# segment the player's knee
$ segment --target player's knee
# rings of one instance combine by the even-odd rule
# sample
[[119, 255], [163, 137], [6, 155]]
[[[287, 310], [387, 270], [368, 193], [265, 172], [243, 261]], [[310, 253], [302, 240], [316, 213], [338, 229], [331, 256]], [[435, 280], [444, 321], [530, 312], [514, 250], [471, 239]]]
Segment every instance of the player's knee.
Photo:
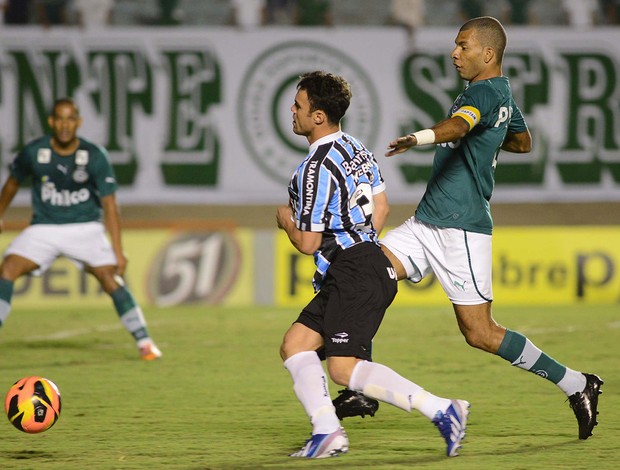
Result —
[[328, 361], [328, 373], [332, 381], [337, 384], [343, 386], [348, 386], [352, 372], [351, 368], [343, 364]]
[[284, 361], [290, 357], [288, 354], [285, 342], [281, 342], [283, 343], [280, 345], [279, 351], [281, 359]]
[[285, 361], [294, 355], [300, 352], [304, 352], [306, 350], [299, 345], [285, 337], [282, 342], [280, 346], [280, 351], [279, 349], [281, 360]]

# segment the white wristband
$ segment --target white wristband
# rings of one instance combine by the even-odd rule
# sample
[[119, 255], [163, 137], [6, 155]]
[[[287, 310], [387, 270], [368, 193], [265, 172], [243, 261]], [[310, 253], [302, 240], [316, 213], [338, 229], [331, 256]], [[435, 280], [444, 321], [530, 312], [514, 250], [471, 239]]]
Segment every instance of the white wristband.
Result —
[[420, 131], [409, 134], [415, 137], [417, 141], [417, 145], [424, 145], [431, 144], [435, 143], [435, 132], [431, 129], [425, 129]]

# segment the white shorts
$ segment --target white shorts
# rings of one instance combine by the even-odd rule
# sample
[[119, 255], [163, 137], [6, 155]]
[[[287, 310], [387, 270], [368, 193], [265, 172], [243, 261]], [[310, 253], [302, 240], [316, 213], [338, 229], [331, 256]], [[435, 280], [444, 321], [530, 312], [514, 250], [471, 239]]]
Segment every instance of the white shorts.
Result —
[[95, 267], [112, 265], [116, 265], [117, 261], [111, 245], [106, 235], [104, 225], [99, 222], [89, 222], [85, 223], [65, 224], [37, 224], [29, 226], [16, 237], [5, 251], [5, 255], [13, 254], [29, 259], [40, 267], [31, 274], [38, 276], [45, 272], [58, 257], [63, 256], [69, 259], [81, 269], [86, 265]]
[[432, 271], [435, 275], [452, 303], [459, 305], [476, 305], [492, 301], [492, 236], [453, 228], [444, 228], [424, 223], [412, 217], [396, 228], [388, 232], [379, 242], [384, 245], [399, 259], [406, 271], [408, 279], [415, 283], [419, 282]]

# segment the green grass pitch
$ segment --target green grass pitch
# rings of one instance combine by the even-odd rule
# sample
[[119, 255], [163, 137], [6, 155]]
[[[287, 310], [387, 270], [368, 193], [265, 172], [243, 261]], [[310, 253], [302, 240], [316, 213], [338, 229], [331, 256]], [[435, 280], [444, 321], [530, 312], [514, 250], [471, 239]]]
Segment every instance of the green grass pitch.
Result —
[[[437, 395], [467, 399], [472, 405], [467, 436], [460, 457], [449, 459], [444, 456], [445, 446], [437, 430], [422, 416], [382, 404], [375, 418], [348, 418], [343, 422], [351, 440], [349, 454], [319, 461], [292, 460], [287, 454], [298, 449], [311, 432], [307, 417], [293, 394], [291, 381], [279, 358], [278, 347], [284, 331], [297, 315], [297, 310], [265, 307], [241, 308], [202, 306], [147, 310], [151, 333], [165, 354], [162, 360], [150, 363], [140, 362], [130, 336], [123, 330], [110, 305], [86, 311], [78, 305], [61, 311], [24, 310], [17, 305], [0, 333], [0, 388], [3, 396], [13, 382], [26, 375], [42, 375], [56, 382], [62, 393], [62, 416], [53, 428], [36, 436], [18, 432], [5, 417], [0, 423], [0, 469], [39, 469], [86, 470], [113, 469], [298, 469], [313, 468], [387, 469], [416, 468], [441, 469], [618, 469], [620, 433], [620, 358], [620, 311], [617, 305], [531, 308], [495, 308], [497, 322], [526, 334], [535, 344], [571, 368], [599, 374], [605, 381], [599, 407], [599, 424], [589, 441], [577, 439], [577, 423], [563, 394], [552, 383], [513, 367], [501, 359], [468, 347], [458, 331], [451, 308], [391, 308], [374, 342], [374, 357]], [[340, 388], [331, 383], [332, 397]]]

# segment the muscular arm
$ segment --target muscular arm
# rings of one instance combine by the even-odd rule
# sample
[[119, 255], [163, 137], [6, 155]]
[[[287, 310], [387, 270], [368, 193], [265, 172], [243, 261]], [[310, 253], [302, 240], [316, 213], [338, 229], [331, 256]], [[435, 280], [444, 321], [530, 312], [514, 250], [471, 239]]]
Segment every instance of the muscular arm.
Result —
[[127, 265], [127, 260], [123, 252], [121, 235], [120, 212], [116, 200], [115, 194], [111, 194], [101, 198], [101, 200], [104, 213], [104, 222], [109, 234], [111, 243], [117, 259], [117, 273], [121, 276], [123, 276]]
[[[470, 131], [469, 124], [462, 118], [457, 116], [441, 121], [431, 128], [435, 135], [435, 144], [455, 141], [464, 137]], [[416, 138], [412, 133], [397, 139], [389, 143], [388, 147], [388, 151], [385, 155], [389, 157], [398, 154], [402, 153], [412, 147], [419, 145]]]
[[510, 152], [517, 153], [527, 153], [531, 151], [532, 147], [532, 139], [529, 130], [518, 133], [508, 133], [500, 149]]
[[296, 228], [293, 218], [293, 213], [290, 205], [285, 206], [282, 206], [277, 209], [276, 218], [278, 227], [286, 232], [293, 246], [299, 251], [304, 254], [311, 255], [315, 253], [321, 245], [322, 239], [322, 232], [314, 232], [302, 231]]
[[374, 207], [373, 214], [373, 224], [378, 236], [384, 228], [389, 212], [389, 207], [386, 193], [387, 192], [383, 191], [373, 196]]
[[[6, 181], [0, 193], [0, 218], [2, 217], [5, 211], [8, 207], [14, 198], [18, 190], [20, 185], [18, 181], [13, 177], [9, 176]], [[0, 233], [3, 229], [2, 222], [0, 219]]]

